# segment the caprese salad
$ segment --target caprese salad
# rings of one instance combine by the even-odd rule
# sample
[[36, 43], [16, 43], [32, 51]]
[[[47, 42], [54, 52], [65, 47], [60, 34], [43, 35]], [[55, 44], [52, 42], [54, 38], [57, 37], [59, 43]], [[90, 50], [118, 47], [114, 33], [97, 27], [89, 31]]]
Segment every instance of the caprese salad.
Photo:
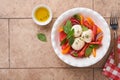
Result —
[[74, 15], [65, 21], [61, 27], [59, 29], [59, 35], [61, 50], [63, 51], [60, 51], [64, 54], [69, 54], [75, 57], [89, 57], [92, 53], [95, 58], [96, 56], [96, 49], [100, 47], [102, 44], [101, 42], [103, 38], [103, 33], [101, 29], [96, 25], [92, 19], [93, 18], [82, 16], [84, 15], [76, 14]]

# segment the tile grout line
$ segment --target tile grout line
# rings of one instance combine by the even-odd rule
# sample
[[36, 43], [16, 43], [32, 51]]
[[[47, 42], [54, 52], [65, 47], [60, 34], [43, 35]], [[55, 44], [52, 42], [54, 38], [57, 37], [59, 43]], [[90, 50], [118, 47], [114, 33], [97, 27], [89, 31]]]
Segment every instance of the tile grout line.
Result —
[[93, 69], [93, 80], [94, 80], [94, 67]]
[[1, 69], [93, 69], [91, 70], [96, 69], [103, 69], [101, 68], [93, 68], [91, 67], [89, 68], [85, 67], [87, 68], [83, 68], [71, 67], [18, 67], [20, 68], [15, 67], [12, 67], [8, 68], [0, 68]]
[[9, 69], [10, 67], [10, 23], [9, 25], [10, 19], [8, 19], [8, 47], [9, 51], [8, 49], [9, 55], [8, 53], [9, 61]]
[[9, 18], [11, 17], [5, 18], [1, 18], [0, 16], [0, 19], [33, 19], [30, 17], [21, 17], [23, 18], [19, 17], [13, 17]]
[[[33, 19], [29, 17], [27, 17], [19, 18], [21, 17], [15, 18], [16, 17], [12, 18], [0, 18], [1, 19]], [[53, 17], [55, 18], [51, 18], [53, 19], [57, 19], [57, 17]]]
[[0, 68], [1, 69], [89, 69], [93, 70], [93, 68], [82, 68], [70, 67], [41, 67], [29, 68], [25, 67], [27, 68]]

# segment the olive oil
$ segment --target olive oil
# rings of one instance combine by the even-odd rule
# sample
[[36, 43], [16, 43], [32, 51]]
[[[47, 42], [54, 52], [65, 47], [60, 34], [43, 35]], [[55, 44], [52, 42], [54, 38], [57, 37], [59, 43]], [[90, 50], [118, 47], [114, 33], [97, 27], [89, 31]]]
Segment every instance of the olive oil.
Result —
[[43, 22], [47, 21], [49, 19], [50, 15], [49, 11], [44, 7], [41, 7], [37, 9], [34, 15], [35, 15], [35, 17], [38, 21]]

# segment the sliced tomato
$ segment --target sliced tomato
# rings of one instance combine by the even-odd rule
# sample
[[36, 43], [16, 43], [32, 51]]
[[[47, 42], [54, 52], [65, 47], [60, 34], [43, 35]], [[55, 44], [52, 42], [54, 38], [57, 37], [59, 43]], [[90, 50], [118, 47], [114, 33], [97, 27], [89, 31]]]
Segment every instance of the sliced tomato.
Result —
[[97, 34], [96, 37], [96, 41], [100, 41], [101, 42], [103, 38], [103, 33], [101, 32]]
[[88, 22], [86, 19], [83, 23], [83, 25], [90, 29], [92, 29], [92, 27]]
[[89, 17], [86, 18], [86, 19], [91, 26], [95, 25], [94, 24], [94, 21]]
[[93, 48], [93, 49], [92, 53], [95, 58], [96, 56], [96, 48]]
[[63, 30], [63, 27], [61, 27], [57, 30], [60, 32], [64, 31]]
[[90, 44], [86, 44], [82, 49], [82, 50], [79, 51], [78, 56], [79, 57], [83, 57], [85, 53], [85, 51], [89, 45]]
[[81, 23], [76, 19], [72, 17], [71, 19], [70, 17], [70, 20], [72, 24], [72, 25], [79, 24]]
[[97, 29], [97, 34], [101, 33], [102, 31], [98, 26]]
[[68, 46], [63, 50], [62, 51], [63, 54], [68, 54], [71, 48], [72, 47]]
[[65, 31], [61, 31], [59, 35], [61, 35], [59, 37], [61, 42], [62, 41], [66, 38], [66, 35], [67, 37], [66, 33], [63, 32]]
[[93, 40], [91, 41], [95, 41], [96, 40], [97, 30], [97, 26], [95, 25], [93, 25]]
[[69, 51], [70, 55], [71, 54], [73, 50], [72, 47], [71, 47]]
[[70, 52], [71, 56], [76, 57], [78, 57], [78, 51], [74, 50], [73, 50]]
[[83, 25], [84, 21], [84, 16], [80, 15], [80, 24]]
[[102, 41], [98, 41], [96, 42], [90, 42], [90, 44], [99, 44], [100, 46], [101, 42]]
[[67, 41], [66, 43], [61, 46], [61, 47], [63, 50], [67, 48], [69, 45], [69, 43]]

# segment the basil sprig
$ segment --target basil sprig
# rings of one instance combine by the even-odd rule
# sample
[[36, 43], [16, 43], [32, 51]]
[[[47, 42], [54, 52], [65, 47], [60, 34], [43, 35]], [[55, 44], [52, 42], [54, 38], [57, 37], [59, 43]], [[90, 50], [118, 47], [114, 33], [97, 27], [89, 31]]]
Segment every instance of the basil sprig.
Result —
[[94, 44], [93, 45], [89, 45], [89, 46], [86, 50], [85, 52], [85, 56], [88, 57], [91, 55], [93, 48], [98, 48], [100, 46], [98, 45]]
[[77, 14], [76, 13], [73, 17], [78, 20], [81, 20], [79, 15]]
[[65, 43], [68, 39], [69, 44], [72, 45], [74, 41], [74, 35], [73, 37], [74, 33], [74, 29], [72, 29], [72, 24], [70, 20], [68, 20], [63, 28], [63, 30], [67, 35], [67, 36], [63, 41], [62, 40], [60, 45], [66, 44]]
[[88, 47], [85, 52], [85, 56], [88, 57], [91, 55], [92, 51], [93, 48], [89, 47]]
[[72, 45], [74, 41], [74, 37], [73, 36], [68, 39], [69, 45]]
[[63, 28], [64, 32], [67, 34], [71, 31], [72, 25], [70, 20], [68, 20]]
[[69, 39], [73, 36], [74, 32], [74, 29], [73, 29], [69, 31], [67, 35], [67, 39]]

